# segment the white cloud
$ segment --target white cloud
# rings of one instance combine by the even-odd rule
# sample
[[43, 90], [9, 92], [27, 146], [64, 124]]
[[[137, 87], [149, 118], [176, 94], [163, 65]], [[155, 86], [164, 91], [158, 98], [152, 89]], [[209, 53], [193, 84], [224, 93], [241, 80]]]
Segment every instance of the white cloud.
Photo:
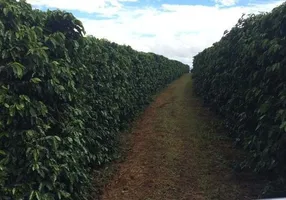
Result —
[[[106, 6], [98, 13], [109, 15], [116, 14], [116, 18], [98, 20], [94, 19], [81, 18], [87, 32], [99, 38], [104, 38], [122, 44], [129, 45], [137, 50], [148, 52], [154, 52], [170, 58], [179, 60], [192, 66], [192, 58], [196, 54], [220, 39], [226, 29], [231, 29], [237, 22], [243, 13], [256, 13], [260, 11], [268, 11], [285, 1], [280, 0], [264, 3], [249, 4], [248, 6], [233, 6], [229, 7], [194, 5], [174, 5], [164, 4], [159, 8], [148, 7], [142, 8], [134, 8], [124, 7], [121, 0], [69, 0], [68, 3], [58, 3], [68, 1], [66, 0], [29, 0], [31, 1], [46, 2], [47, 6], [57, 7], [56, 4], [61, 4], [62, 8], [69, 9], [67, 5], [74, 7], [68, 4], [76, 3], [78, 10], [87, 10], [91, 11], [95, 9], [90, 5], [84, 8], [84, 1], [89, 1], [93, 4]], [[113, 1], [114, 7], [104, 3]], [[111, 8], [116, 8], [116, 11], [107, 11]]]
[[235, 5], [238, 1], [239, 0], [215, 0], [215, 3], [219, 4], [223, 6], [231, 6]]
[[138, 0], [27, 0], [27, 2], [35, 6], [40, 7], [44, 6], [68, 10], [76, 10], [89, 13], [95, 13], [110, 14], [108, 15], [113, 14], [119, 11], [122, 7], [122, 3], [125, 2], [135, 2]]

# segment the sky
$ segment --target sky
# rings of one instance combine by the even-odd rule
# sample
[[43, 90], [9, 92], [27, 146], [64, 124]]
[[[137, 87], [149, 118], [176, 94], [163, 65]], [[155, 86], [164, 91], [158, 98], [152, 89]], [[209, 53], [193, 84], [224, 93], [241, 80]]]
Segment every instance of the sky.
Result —
[[281, 0], [26, 0], [35, 8], [44, 10], [49, 9], [61, 9], [73, 13], [76, 17], [82, 21], [88, 35], [93, 35], [98, 38], [104, 38], [110, 41], [120, 44], [130, 45], [135, 50], [147, 52], [153, 52], [182, 62], [191, 66], [193, 58], [196, 54], [220, 40], [225, 30], [230, 30], [237, 22], [243, 13], [247, 14], [251, 13], [268, 12], [285, 1]]

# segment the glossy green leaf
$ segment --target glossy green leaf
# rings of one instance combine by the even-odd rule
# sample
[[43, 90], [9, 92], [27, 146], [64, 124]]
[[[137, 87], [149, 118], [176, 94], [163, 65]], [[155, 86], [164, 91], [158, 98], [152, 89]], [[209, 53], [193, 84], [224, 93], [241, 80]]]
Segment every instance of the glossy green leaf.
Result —
[[12, 68], [14, 73], [18, 78], [22, 78], [23, 74], [24, 66], [17, 62], [13, 62], [15, 63], [11, 63], [10, 65]]

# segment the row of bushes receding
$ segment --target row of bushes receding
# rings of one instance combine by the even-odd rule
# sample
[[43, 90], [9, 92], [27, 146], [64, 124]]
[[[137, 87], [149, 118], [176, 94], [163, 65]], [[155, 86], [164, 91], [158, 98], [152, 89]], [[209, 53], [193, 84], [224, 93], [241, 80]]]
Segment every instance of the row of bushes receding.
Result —
[[0, 199], [84, 199], [85, 188], [90, 184], [90, 171], [93, 166], [99, 166], [111, 160], [115, 152], [115, 137], [128, 123], [132, 118], [148, 104], [152, 95], [172, 81], [188, 71], [188, 66], [155, 54], [137, 52], [126, 46], [122, 46], [89, 36], [83, 37], [84, 29], [80, 21], [74, 18], [72, 14], [57, 10], [44, 12], [37, 10], [32, 10], [31, 6], [24, 1], [8, 0], [0, 0], [0, 131]]
[[193, 75], [195, 90], [199, 95], [203, 97], [204, 101], [222, 115], [231, 131], [236, 141], [244, 146], [249, 152], [247, 160], [241, 166], [250, 167], [257, 172], [269, 172], [284, 183], [286, 176], [286, 93], [286, 3], [276, 8], [272, 12], [254, 15], [250, 15], [246, 18], [242, 17], [231, 31], [225, 34], [222, 39], [211, 47], [198, 54], [194, 59], [193, 66]]

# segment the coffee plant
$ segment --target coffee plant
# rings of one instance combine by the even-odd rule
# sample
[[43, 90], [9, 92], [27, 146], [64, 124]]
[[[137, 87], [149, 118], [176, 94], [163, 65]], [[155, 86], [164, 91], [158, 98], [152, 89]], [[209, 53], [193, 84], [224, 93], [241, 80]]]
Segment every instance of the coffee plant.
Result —
[[193, 64], [193, 77], [195, 90], [203, 99], [206, 104], [210, 106], [224, 118], [225, 122], [236, 142], [241, 145], [249, 152], [248, 157], [241, 165], [243, 167], [249, 167], [260, 173], [269, 173], [273, 179], [278, 179], [284, 184], [286, 176], [286, 168], [284, 167], [286, 163], [286, 4], [284, 3], [269, 13], [264, 13], [255, 15], [243, 16], [233, 28], [223, 36], [221, 40], [195, 56]]
[[0, 199], [7, 200], [29, 200], [85, 199], [86, 188], [90, 186], [92, 169], [112, 160], [116, 150], [116, 137], [129, 123], [150, 101], [152, 96], [172, 81], [188, 71], [188, 66], [155, 54], [138, 52], [127, 46], [123, 46], [86, 35], [82, 23], [69, 13], [58, 10], [45, 12], [32, 9], [31, 5], [22, 0], [0, 0]]

